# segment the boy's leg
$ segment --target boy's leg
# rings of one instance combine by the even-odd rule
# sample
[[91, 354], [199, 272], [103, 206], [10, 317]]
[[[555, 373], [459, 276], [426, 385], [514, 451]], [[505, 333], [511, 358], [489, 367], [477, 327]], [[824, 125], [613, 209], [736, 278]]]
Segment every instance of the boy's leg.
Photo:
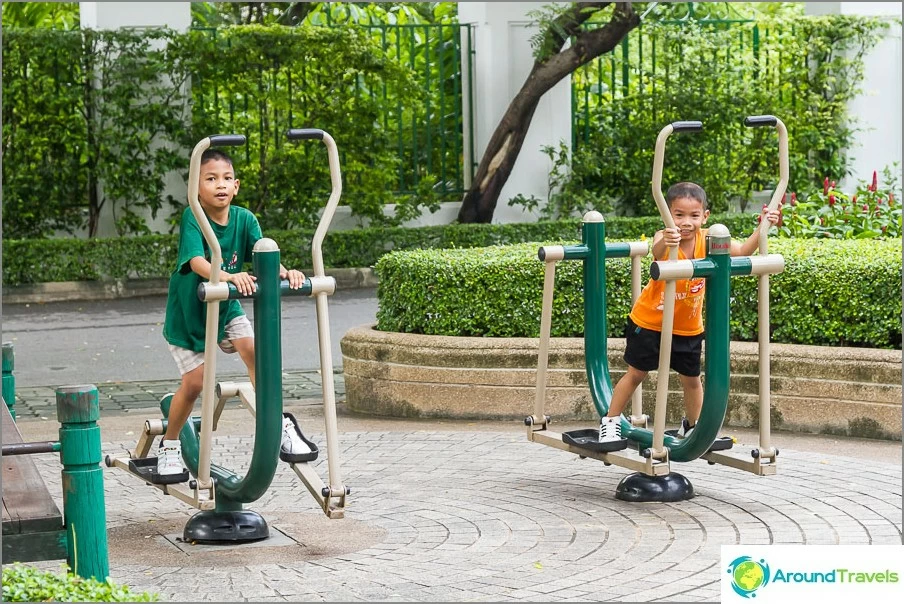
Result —
[[623, 412], [637, 387], [644, 381], [648, 373], [629, 365], [626, 373], [617, 383], [613, 391], [612, 397], [607, 415], [607, 417], [617, 417]]
[[687, 376], [679, 374], [679, 379], [682, 386], [684, 395], [685, 413], [690, 427], [694, 427], [700, 416], [702, 408], [704, 394], [700, 376]]
[[255, 346], [253, 337], [243, 337], [231, 340], [232, 344], [240, 356], [247, 369], [250, 380], [253, 387], [255, 384]]
[[203, 385], [203, 364], [182, 375], [182, 383], [174, 395], [170, 405], [167, 430], [163, 440], [178, 440], [180, 432], [190, 415], [195, 402], [201, 393]]

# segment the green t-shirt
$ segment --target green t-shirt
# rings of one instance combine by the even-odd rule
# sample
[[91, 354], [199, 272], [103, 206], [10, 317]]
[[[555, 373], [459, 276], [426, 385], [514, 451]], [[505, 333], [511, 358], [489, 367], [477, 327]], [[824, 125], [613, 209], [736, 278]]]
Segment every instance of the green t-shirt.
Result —
[[[200, 228], [190, 208], [186, 208], [181, 220], [179, 249], [177, 265], [170, 278], [163, 336], [170, 344], [198, 352], [204, 352], [207, 304], [198, 300], [197, 289], [203, 279], [190, 269], [191, 258], [201, 256], [210, 262], [211, 254]], [[253, 246], [263, 236], [255, 214], [244, 208], [230, 205], [228, 222], [224, 227], [207, 219], [220, 245], [223, 261], [220, 270], [235, 274], [242, 271], [244, 264], [251, 260]], [[237, 299], [221, 301], [217, 342], [225, 338], [225, 325], [233, 319], [245, 313]]]

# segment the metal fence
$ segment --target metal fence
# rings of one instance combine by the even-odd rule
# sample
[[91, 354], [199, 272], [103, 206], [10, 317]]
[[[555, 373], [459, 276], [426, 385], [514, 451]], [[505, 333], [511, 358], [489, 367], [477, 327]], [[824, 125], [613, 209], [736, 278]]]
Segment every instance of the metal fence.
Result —
[[[403, 106], [396, 91], [368, 86], [358, 81], [354, 95], [367, 95], [383, 107], [381, 119], [384, 131], [394, 133], [393, 152], [400, 158], [395, 191], [398, 195], [416, 193], [424, 178], [430, 178], [433, 192], [442, 198], [460, 198], [469, 186], [475, 167], [473, 148], [473, 27], [468, 24], [352, 24], [341, 26], [364, 28], [379, 45], [386, 57], [409, 69], [423, 92], [424, 104], [420, 107]], [[201, 82], [195, 97], [195, 112], [219, 115], [226, 126], [257, 120], [261, 134], [267, 127], [274, 133], [282, 133], [289, 127], [301, 127], [293, 122], [292, 112], [278, 109], [276, 104], [259, 104], [252, 93], [223, 95], [215, 82]], [[270, 93], [287, 98], [289, 108], [304, 102], [303, 73], [285, 73], [269, 79]], [[216, 38], [218, 30], [211, 28], [197, 28]], [[273, 139], [278, 142], [283, 136], [279, 134]], [[338, 23], [324, 26], [339, 27]]]
[[[673, 57], [663, 58], [664, 46], [660, 30], [641, 26], [629, 33], [614, 50], [601, 56], [575, 71], [572, 78], [572, 146], [576, 148], [590, 139], [592, 129], [597, 126], [593, 118], [594, 111], [599, 106], [630, 95], [648, 95], [654, 100], [650, 105], [654, 121], [658, 120], [657, 111], [662, 108], [656, 103], [657, 87], [684, 84], [671, 75], [682, 58], [677, 61]], [[733, 32], [736, 44], [712, 56], [714, 72], [745, 55], [756, 61], [762, 60], [764, 70], [770, 68], [770, 58], [767, 52], [761, 55], [761, 38], [769, 33], [768, 27], [762, 31], [754, 20], [738, 19], [699, 19], [694, 21], [697, 25]], [[687, 21], [661, 21], [664, 26], [682, 29], [687, 26]], [[587, 23], [588, 28], [602, 27], [605, 23]], [[776, 68], [779, 62], [773, 61]]]

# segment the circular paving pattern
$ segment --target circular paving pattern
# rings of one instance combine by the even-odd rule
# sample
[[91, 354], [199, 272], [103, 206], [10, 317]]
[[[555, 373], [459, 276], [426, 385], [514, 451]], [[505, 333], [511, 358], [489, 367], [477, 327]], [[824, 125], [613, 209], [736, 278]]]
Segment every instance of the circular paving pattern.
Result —
[[[697, 497], [678, 503], [631, 503], [614, 499], [616, 485], [629, 471], [528, 441], [523, 433], [429, 431], [340, 433], [342, 481], [353, 489], [345, 519], [327, 520], [294, 473], [282, 463], [266, 496], [247, 507], [262, 513], [283, 538], [277, 546], [258, 544], [193, 552], [172, 546], [172, 537], [195, 510], [117, 469], [104, 468], [112, 579], [140, 591], [157, 591], [165, 600], [284, 601], [461, 601], [465, 600], [602, 601], [718, 601], [721, 544], [901, 544], [901, 465], [782, 449], [776, 476], [760, 477], [700, 460], [671, 466], [692, 481]], [[213, 461], [241, 473], [252, 443], [248, 437], [219, 437]], [[36, 460], [52, 494], [60, 493], [59, 464], [51, 455]], [[104, 453], [115, 453], [131, 443], [107, 443]], [[319, 459], [315, 468], [326, 479], [326, 459]]]

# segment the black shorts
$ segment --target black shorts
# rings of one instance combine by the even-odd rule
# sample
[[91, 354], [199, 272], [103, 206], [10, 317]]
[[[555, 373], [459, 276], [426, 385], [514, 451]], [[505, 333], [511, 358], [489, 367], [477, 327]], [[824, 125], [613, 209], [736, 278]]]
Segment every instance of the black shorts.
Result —
[[[658, 369], [661, 337], [662, 333], [637, 326], [632, 320], [628, 318], [625, 336], [626, 344], [624, 359], [628, 365], [642, 371], [648, 372]], [[671, 369], [684, 376], [695, 377], [701, 374], [701, 356], [704, 333], [693, 336], [673, 335], [672, 339], [670, 365]]]

